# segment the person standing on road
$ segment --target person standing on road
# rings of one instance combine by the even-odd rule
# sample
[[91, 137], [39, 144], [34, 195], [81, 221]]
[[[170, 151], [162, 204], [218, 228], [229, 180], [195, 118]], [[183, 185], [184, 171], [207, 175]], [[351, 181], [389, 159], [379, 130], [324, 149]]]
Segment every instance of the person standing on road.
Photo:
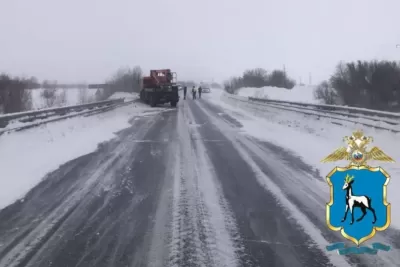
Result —
[[196, 99], [196, 90], [194, 85], [192, 89], [193, 99]]
[[202, 90], [201, 85], [198, 89], [199, 93], [199, 100], [201, 98]]
[[183, 89], [184, 93], [184, 98], [186, 101], [187, 88], [185, 85]]

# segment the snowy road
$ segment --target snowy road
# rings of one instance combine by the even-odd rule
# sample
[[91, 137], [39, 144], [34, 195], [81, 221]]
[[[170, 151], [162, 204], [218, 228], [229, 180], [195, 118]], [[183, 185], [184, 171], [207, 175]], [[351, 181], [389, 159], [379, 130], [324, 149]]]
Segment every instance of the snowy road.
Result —
[[393, 266], [375, 257], [349, 258], [326, 252], [324, 248], [329, 242], [337, 242], [336, 235], [328, 231], [324, 223], [324, 205], [326, 201], [312, 186], [324, 182], [322, 177], [304, 162], [277, 145], [257, 140], [241, 133], [241, 124], [218, 107], [204, 100], [196, 101], [188, 100], [180, 103], [179, 108], [160, 113], [137, 117], [131, 121], [133, 126], [120, 132], [117, 138], [101, 145], [97, 151], [66, 163], [33, 189], [24, 199], [0, 211], [0, 266], [176, 266], [275, 266], [280, 267], [307, 266]]

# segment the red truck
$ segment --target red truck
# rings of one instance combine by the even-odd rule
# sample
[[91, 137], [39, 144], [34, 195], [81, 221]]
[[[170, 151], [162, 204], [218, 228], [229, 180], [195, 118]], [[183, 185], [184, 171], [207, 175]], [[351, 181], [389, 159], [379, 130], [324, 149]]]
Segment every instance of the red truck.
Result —
[[142, 84], [142, 88], [140, 92], [140, 99], [144, 102], [154, 107], [158, 104], [170, 103], [172, 107], [176, 107], [179, 100], [179, 97], [177, 81], [177, 75], [169, 69], [161, 69], [159, 70], [150, 70], [150, 76], [143, 77]]

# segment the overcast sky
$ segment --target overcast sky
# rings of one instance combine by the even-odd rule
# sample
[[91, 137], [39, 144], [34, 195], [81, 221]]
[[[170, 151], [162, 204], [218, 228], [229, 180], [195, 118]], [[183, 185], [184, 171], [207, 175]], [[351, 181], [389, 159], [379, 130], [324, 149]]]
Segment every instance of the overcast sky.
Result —
[[36, 76], [40, 79], [54, 79], [60, 82], [102, 82], [121, 66], [140, 65], [146, 73], [151, 68], [170, 68], [177, 72], [180, 79], [212, 80], [221, 81], [231, 76], [241, 74], [245, 69], [259, 67], [269, 70], [286, 67], [287, 73], [298, 81], [300, 77], [307, 83], [311, 71], [313, 84], [329, 77], [340, 60], [375, 59], [400, 60], [400, 48], [396, 48], [396, 44], [400, 44], [400, 0], [274, 0], [111, 0], [0, 0], [0, 6], [0, 71], [16, 75]]

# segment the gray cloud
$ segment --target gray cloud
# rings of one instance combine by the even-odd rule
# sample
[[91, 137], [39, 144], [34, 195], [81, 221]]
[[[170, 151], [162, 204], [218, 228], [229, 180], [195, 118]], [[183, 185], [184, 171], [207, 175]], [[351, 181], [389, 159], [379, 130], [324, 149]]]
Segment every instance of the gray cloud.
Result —
[[204, 0], [200, 1], [178, 0], [84, 0], [13, 0], [1, 2], [0, 31], [2, 35], [0, 43], [0, 70], [15, 74], [34, 75], [41, 79], [56, 79], [62, 82], [86, 81], [91, 82], [101, 82], [120, 66], [140, 65], [146, 72], [151, 68], [171, 68], [178, 72], [179, 77], [186, 79], [207, 80], [212, 79], [221, 80], [240, 73], [247, 68], [262, 67], [267, 69], [280, 68], [285, 64], [288, 72], [295, 79], [302, 77], [306, 82], [310, 71], [315, 82], [328, 78], [339, 60], [374, 59], [387, 59], [396, 60], [400, 58], [400, 49], [396, 49], [396, 44], [400, 43], [400, 19], [398, 15], [400, 2], [396, 0], [375, 1], [371, 0], [339, 0], [331, 1], [309, 0], [281, 0], [277, 1], [259, 0]]

